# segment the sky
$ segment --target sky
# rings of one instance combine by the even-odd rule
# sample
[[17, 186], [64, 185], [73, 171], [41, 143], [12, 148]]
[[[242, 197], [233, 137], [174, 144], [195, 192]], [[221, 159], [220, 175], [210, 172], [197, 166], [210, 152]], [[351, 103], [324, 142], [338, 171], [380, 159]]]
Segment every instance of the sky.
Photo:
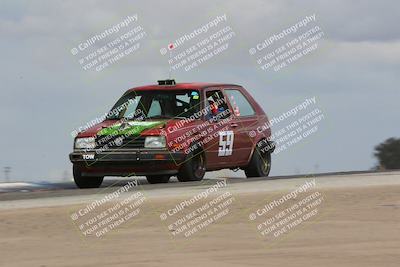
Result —
[[[235, 36], [228, 41], [228, 48], [188, 72], [182, 68], [172, 71], [171, 75], [179, 82], [216, 82], [240, 84], [252, 94], [270, 117], [279, 116], [311, 97], [317, 97], [315, 106], [323, 112], [324, 118], [318, 125], [318, 131], [300, 142], [272, 157], [272, 175], [358, 170], [369, 170], [377, 164], [373, 156], [373, 147], [388, 138], [399, 136], [400, 28], [398, 27], [400, 4], [396, 1], [240, 1], [236, 0], [198, 1], [79, 1], [12, 1], [2, 0], [0, 12], [0, 70], [1, 88], [0, 93], [1, 129], [0, 182], [5, 180], [3, 169], [6, 165], [12, 168], [10, 178], [14, 181], [57, 181], [70, 178], [72, 166], [68, 158], [73, 146], [71, 131], [108, 111], [119, 97], [129, 88], [149, 84], [168, 77], [170, 68], [168, 63], [169, 53], [162, 55], [160, 49], [220, 16], [226, 15], [226, 21], [188, 41], [182, 47], [171, 50], [172, 58], [204, 38], [208, 38], [212, 32], [228, 26]], [[278, 71], [262, 70], [249, 50], [264, 40], [314, 14], [316, 19], [305, 28], [318, 26], [323, 33], [316, 50]], [[137, 15], [137, 20], [124, 28], [131, 29], [139, 25], [146, 36], [138, 41], [140, 48], [100, 71], [83, 69], [78, 60], [90, 50], [102, 47], [100, 42], [74, 56], [71, 50], [94, 35], [101, 33], [132, 15]], [[109, 34], [103, 41], [117, 39], [122, 31]], [[297, 35], [292, 33], [281, 41], [287, 41]], [[262, 55], [265, 49], [257, 54]]]

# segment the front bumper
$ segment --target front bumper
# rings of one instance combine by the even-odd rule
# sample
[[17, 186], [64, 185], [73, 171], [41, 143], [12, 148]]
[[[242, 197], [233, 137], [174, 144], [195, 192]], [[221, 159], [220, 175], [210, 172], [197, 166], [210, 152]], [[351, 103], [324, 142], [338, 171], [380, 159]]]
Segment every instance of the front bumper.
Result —
[[185, 159], [185, 154], [182, 152], [175, 152], [173, 153], [167, 150], [153, 149], [122, 149], [118, 150], [113, 150], [96, 153], [96, 151], [76, 150], [69, 154], [70, 161], [79, 168], [83, 175], [92, 176], [123, 176], [140, 175], [175, 174], [178, 172], [180, 165]]

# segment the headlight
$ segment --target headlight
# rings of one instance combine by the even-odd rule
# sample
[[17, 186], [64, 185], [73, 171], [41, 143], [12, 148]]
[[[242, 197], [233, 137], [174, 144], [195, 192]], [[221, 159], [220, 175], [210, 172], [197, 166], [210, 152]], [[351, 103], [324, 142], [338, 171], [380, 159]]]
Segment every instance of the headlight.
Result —
[[88, 138], [77, 138], [75, 142], [75, 148], [80, 149], [94, 149], [95, 147], [95, 139], [94, 137], [90, 137]]
[[149, 136], [145, 138], [145, 145], [143, 145], [147, 148], [162, 148], [166, 146], [166, 141], [164, 136]]

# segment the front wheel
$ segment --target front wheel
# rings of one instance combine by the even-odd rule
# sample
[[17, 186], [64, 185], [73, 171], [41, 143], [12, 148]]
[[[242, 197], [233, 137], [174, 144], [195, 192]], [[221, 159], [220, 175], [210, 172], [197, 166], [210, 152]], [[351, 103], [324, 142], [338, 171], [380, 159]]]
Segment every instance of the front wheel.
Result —
[[82, 176], [80, 169], [76, 166], [74, 166], [73, 169], [73, 175], [75, 183], [77, 186], [77, 187], [82, 189], [85, 188], [99, 188], [103, 181], [104, 177], [100, 177]]
[[267, 152], [264, 152], [256, 146], [256, 148], [249, 163], [249, 164], [244, 170], [247, 178], [260, 177], [265, 177], [269, 175], [271, 168], [271, 153]]
[[150, 176], [146, 176], [148, 183], [152, 184], [163, 183], [168, 183], [170, 178], [170, 176], [168, 175], [148, 175]]
[[203, 178], [205, 174], [206, 169], [205, 166], [205, 161], [204, 152], [197, 153], [199, 154], [192, 153], [188, 155], [188, 158], [182, 165], [177, 176], [178, 180], [181, 182], [197, 181], [201, 181]]

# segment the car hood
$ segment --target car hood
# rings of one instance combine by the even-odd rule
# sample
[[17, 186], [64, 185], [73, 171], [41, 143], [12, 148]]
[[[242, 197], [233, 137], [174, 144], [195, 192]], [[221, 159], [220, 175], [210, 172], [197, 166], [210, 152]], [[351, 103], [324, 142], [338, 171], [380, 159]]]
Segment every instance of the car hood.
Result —
[[113, 136], [117, 135], [121, 135], [138, 136], [143, 132], [146, 130], [157, 128], [162, 128], [165, 123], [162, 121], [129, 121], [121, 123], [116, 123], [107, 127], [104, 128], [97, 132], [97, 136], [113, 135]]
[[[98, 135], [98, 136], [113, 135], [127, 135], [138, 136], [143, 134], [146, 135], [159, 135], [163, 129], [172, 129], [181, 128], [176, 126], [182, 125], [182, 120], [176, 119], [169, 120], [162, 120], [140, 121], [129, 121], [122, 123], [119, 121], [111, 120], [107, 120], [95, 125], [83, 132], [79, 133], [77, 137], [92, 137]], [[188, 121], [187, 126], [193, 123]]]

